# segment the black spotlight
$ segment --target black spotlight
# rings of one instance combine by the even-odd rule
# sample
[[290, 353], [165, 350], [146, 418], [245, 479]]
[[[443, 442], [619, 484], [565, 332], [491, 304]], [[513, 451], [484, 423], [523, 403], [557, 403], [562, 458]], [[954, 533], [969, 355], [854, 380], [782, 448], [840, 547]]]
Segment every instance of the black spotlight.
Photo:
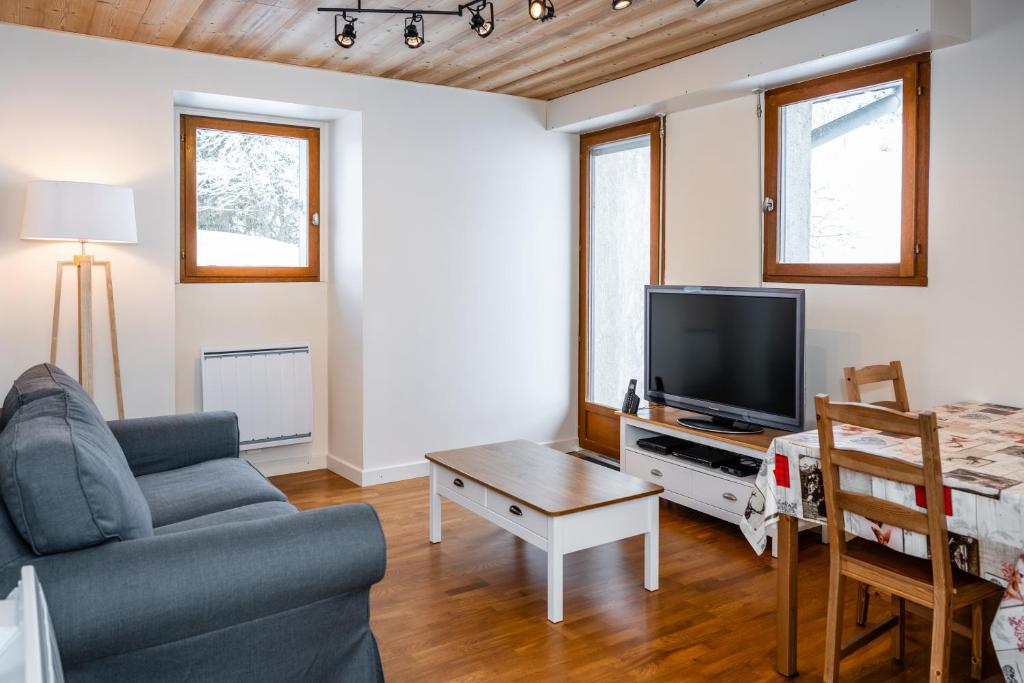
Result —
[[528, 0], [528, 4], [529, 14], [532, 19], [544, 22], [555, 18], [555, 9], [551, 0]]
[[620, 10], [628, 8], [632, 5], [632, 0], [611, 0], [611, 6], [613, 10]]
[[338, 45], [346, 49], [354, 46], [356, 39], [355, 23], [356, 19], [347, 17], [344, 13], [341, 17], [347, 22], [340, 32], [337, 31], [337, 14], [336, 17], [336, 41]]
[[[481, 37], [487, 37], [493, 32], [494, 26], [493, 2], [486, 2], [475, 9], [469, 8], [472, 14], [469, 27]], [[488, 12], [489, 17], [483, 17], [484, 11]]]
[[[425, 30], [420, 30], [425, 28], [422, 15], [418, 14], [412, 14], [406, 21], [404, 33], [404, 43], [411, 49], [416, 49], [422, 46], [425, 40]], [[420, 29], [416, 28], [419, 23]]]
[[693, 0], [694, 2], [695, 7], [700, 8], [704, 3], [705, 5], [706, 0]]

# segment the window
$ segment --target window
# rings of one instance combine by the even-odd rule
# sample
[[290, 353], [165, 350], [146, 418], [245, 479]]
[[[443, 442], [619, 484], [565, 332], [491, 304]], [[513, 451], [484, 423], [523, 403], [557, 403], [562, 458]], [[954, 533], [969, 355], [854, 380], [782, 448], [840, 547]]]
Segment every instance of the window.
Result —
[[780, 88], [765, 93], [765, 206], [764, 281], [787, 282], [907, 285], [927, 285], [927, 225], [929, 57], [923, 55]]
[[635, 378], [642, 384], [643, 358], [644, 285], [660, 282], [661, 235], [661, 120], [653, 119], [581, 136], [581, 268], [579, 430], [581, 446], [617, 458], [619, 427], [615, 411], [619, 409], [629, 380]]
[[181, 115], [181, 282], [204, 282], [314, 281], [319, 279], [319, 132], [317, 128]]

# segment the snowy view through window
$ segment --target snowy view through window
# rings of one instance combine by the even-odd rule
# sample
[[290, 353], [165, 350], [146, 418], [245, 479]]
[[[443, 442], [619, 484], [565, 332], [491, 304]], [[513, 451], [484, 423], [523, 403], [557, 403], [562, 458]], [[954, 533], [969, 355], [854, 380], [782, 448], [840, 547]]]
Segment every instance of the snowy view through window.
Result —
[[780, 260], [787, 263], [900, 263], [902, 159], [903, 95], [901, 83], [897, 82], [783, 106], [781, 120], [783, 145]]
[[197, 129], [196, 134], [196, 196], [197, 264], [201, 266], [258, 266], [301, 267], [307, 265], [308, 141], [293, 138], [241, 133], [212, 129]]
[[593, 148], [590, 153], [589, 300], [589, 383], [587, 389], [587, 400], [604, 406], [620, 407], [628, 379], [639, 379], [638, 391], [642, 396], [644, 301], [644, 287], [650, 279], [650, 149], [648, 137], [643, 137], [608, 144]]

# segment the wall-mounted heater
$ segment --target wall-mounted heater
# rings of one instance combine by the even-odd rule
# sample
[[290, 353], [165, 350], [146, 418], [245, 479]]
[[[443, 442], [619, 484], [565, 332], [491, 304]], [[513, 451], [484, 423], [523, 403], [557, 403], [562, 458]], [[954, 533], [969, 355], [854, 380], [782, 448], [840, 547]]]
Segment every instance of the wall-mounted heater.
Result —
[[204, 411], [228, 410], [238, 414], [241, 449], [248, 450], [311, 441], [313, 417], [312, 402], [312, 377], [309, 344], [268, 346], [255, 345], [233, 348], [203, 349], [201, 367]]

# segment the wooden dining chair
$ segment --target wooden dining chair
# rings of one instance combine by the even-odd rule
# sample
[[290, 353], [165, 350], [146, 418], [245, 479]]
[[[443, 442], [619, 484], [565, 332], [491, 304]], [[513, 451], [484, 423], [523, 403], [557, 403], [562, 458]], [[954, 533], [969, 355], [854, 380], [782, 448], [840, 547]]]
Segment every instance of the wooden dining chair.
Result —
[[[980, 680], [982, 667], [982, 602], [1000, 596], [1003, 590], [997, 585], [952, 568], [949, 551], [936, 416], [931, 411], [912, 416], [886, 408], [854, 403], [831, 403], [827, 395], [817, 395], [815, 401], [830, 543], [830, 569], [824, 681], [837, 681], [841, 659], [892, 629], [892, 657], [899, 660], [903, 658], [905, 629], [906, 601], [931, 609], [933, 618], [929, 681], [948, 681], [951, 632], [971, 639], [971, 677]], [[921, 438], [922, 466], [853, 449], [835, 448], [832, 423], [836, 422]], [[892, 614], [846, 643], [841, 643], [845, 587], [847, 578], [879, 589], [891, 595]], [[927, 535], [930, 561], [896, 552], [870, 541], [846, 540], [845, 512], [855, 513], [875, 522]], [[925, 512], [867, 494], [841, 489], [839, 468], [924, 488], [927, 507]], [[970, 607], [970, 626], [955, 623], [953, 616], [957, 610]]]
[[911, 412], [906, 384], [901, 362], [897, 360], [885, 365], [873, 365], [860, 368], [848, 367], [844, 369], [844, 381], [845, 393], [847, 401], [857, 403], [862, 402], [860, 387], [865, 385], [891, 381], [893, 386], [894, 400], [873, 402], [872, 404], [889, 408], [903, 412]]
[[[904, 412], [910, 412], [909, 399], [901, 362], [897, 360], [886, 364], [873, 365], [860, 368], [850, 367], [844, 368], [844, 386], [847, 401], [858, 403], [862, 402], [860, 387], [865, 385], [892, 381], [894, 400], [874, 402], [873, 405], [878, 405]], [[869, 593], [867, 585], [859, 585], [858, 590], [856, 623], [860, 626], [866, 625], [869, 607]]]

